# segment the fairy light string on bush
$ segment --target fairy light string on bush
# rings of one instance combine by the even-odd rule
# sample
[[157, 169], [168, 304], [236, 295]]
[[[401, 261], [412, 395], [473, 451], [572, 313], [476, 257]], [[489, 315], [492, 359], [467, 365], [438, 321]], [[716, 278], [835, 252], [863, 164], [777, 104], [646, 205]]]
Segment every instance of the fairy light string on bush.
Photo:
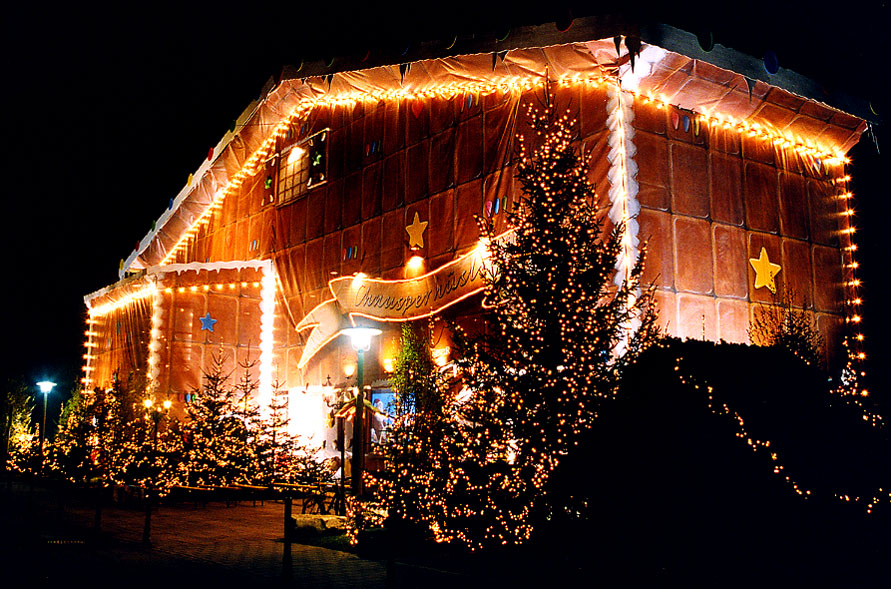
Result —
[[[753, 453], [767, 455], [772, 474], [779, 476], [792, 490], [797, 495], [805, 500], [816, 498], [818, 494], [815, 490], [807, 487], [787, 473], [786, 468], [775, 445], [769, 440], [763, 440], [753, 437], [746, 428], [744, 418], [725, 402], [719, 401], [714, 388], [693, 376], [691, 371], [681, 369], [685, 359], [679, 355], [675, 361], [674, 371], [681, 384], [691, 387], [704, 395], [708, 409], [713, 415], [728, 418], [734, 429], [734, 436], [744, 441]], [[881, 504], [891, 505], [891, 490], [878, 486], [874, 492], [860, 495], [838, 491], [828, 491], [824, 495], [829, 496], [839, 502], [850, 503], [862, 506], [866, 514], [870, 515]], [[876, 422], [864, 417], [873, 426], [881, 426], [881, 417], [877, 415]]]

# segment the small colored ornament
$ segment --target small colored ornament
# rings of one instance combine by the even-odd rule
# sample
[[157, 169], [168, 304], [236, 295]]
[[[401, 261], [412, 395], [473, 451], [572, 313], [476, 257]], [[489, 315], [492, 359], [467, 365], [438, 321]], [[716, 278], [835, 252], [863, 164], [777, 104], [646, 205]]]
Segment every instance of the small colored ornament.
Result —
[[213, 159], [214, 153], [214, 148], [211, 147], [208, 151], [207, 159], [209, 160], [209, 161]]
[[268, 175], [264, 183], [264, 186], [267, 190], [271, 188], [273, 183], [273, 179], [271, 175]]
[[206, 331], [214, 332], [214, 325], [218, 320], [212, 318], [208, 310], [205, 316], [199, 318], [201, 325], [201, 331], [207, 330]]
[[424, 109], [424, 103], [419, 99], [417, 99], [412, 102], [411, 106], [411, 110], [413, 115], [416, 119], [419, 118]]

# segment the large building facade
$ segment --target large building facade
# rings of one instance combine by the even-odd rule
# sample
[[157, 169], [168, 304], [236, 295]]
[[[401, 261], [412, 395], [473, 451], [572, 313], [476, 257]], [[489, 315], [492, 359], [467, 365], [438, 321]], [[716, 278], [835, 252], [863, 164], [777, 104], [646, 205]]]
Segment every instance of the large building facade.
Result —
[[[660, 323], [669, 334], [681, 337], [747, 343], [750, 318], [760, 303], [772, 304], [787, 291], [813, 316], [832, 350], [846, 332], [856, 336], [858, 289], [845, 155], [866, 128], [864, 120], [780, 87], [734, 71], [682, 52], [645, 43], [631, 57], [628, 45], [610, 38], [537, 47], [529, 42], [518, 48], [281, 80], [243, 114], [120, 267], [120, 281], [85, 298], [89, 312], [84, 384], [105, 387], [115, 375], [144, 374], [151, 394], [186, 402], [217, 354], [230, 370], [248, 370], [256, 381], [261, 404], [278, 391], [289, 394], [291, 418], [301, 431], [323, 437], [333, 389], [350, 381], [356, 355], [339, 331], [354, 322], [383, 328], [366, 358], [365, 382], [379, 381], [378, 395], [386, 395], [385, 379], [397, 350], [399, 322], [428, 317], [467, 317], [478, 313], [481, 257], [477, 215], [505, 227], [505, 214], [522, 196], [512, 175], [518, 135], [528, 133], [528, 108], [550, 96], [557, 108], [577, 121], [579, 149], [592, 156], [590, 179], [597, 187], [607, 224], [623, 224], [628, 246], [616, 266], [619, 281], [646, 247], [645, 282], [656, 285]], [[445, 362], [449, 355], [448, 333], [439, 326], [434, 354]]]

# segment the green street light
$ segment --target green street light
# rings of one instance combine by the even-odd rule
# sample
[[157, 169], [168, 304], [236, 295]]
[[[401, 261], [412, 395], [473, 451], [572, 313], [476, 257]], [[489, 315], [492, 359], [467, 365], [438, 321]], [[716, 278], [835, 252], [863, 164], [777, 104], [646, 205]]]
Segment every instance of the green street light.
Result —
[[382, 331], [376, 328], [362, 327], [354, 327], [345, 329], [341, 333], [350, 337], [352, 347], [357, 351], [357, 386], [356, 407], [353, 426], [352, 488], [354, 496], [359, 496], [363, 493], [362, 474], [364, 466], [364, 353], [370, 349], [372, 338], [380, 335]]
[[45, 430], [47, 407], [47, 399], [48, 395], [56, 385], [56, 383], [49, 381], [40, 381], [36, 383], [44, 398], [43, 409], [43, 415], [40, 433], [40, 471], [42, 474], [44, 454]]

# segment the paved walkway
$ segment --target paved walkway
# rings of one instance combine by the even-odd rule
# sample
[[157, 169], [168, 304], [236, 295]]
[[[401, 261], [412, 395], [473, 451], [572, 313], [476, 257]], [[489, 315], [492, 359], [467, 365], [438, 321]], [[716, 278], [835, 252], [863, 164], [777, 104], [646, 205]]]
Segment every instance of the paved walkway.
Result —
[[250, 501], [227, 507], [223, 504], [162, 506], [152, 517], [152, 548], [144, 548], [141, 543], [145, 513], [134, 509], [108, 507], [103, 509], [100, 535], [93, 532], [95, 511], [87, 502], [68, 499], [64, 507], [55, 491], [37, 488], [31, 492], [26, 484], [15, 482], [8, 488], [2, 483], [2, 542], [0, 546], [4, 576], [9, 579], [19, 578], [33, 586], [54, 586], [86, 583], [96, 587], [112, 586], [195, 587], [209, 583], [225, 586], [241, 585], [247, 587], [282, 584], [286, 586], [339, 588], [343, 587], [378, 588], [386, 585], [386, 568], [383, 562], [362, 559], [350, 553], [313, 546], [282, 543], [283, 504], [275, 502], [253, 505]]

